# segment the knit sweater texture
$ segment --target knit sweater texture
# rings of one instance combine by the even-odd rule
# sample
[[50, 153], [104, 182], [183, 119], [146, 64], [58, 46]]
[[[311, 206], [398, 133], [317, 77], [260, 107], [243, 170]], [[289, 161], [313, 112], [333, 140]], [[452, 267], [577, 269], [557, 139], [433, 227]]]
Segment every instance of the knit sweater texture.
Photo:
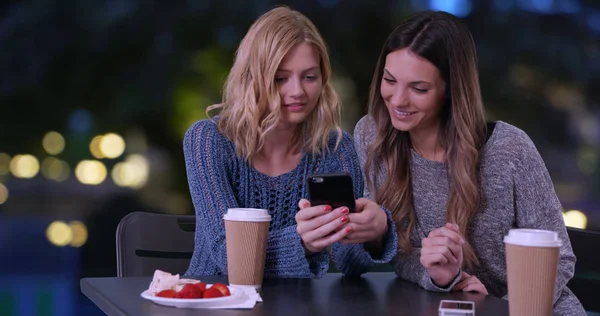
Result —
[[[309, 174], [333, 172], [347, 172], [352, 175], [356, 198], [361, 197], [363, 193], [363, 179], [353, 140], [349, 134], [343, 133], [340, 143], [336, 146], [336, 134], [332, 133], [327, 151], [320, 155], [304, 153], [298, 165], [291, 171], [274, 177], [266, 175], [258, 171], [246, 160], [235, 154], [235, 144], [219, 131], [217, 127], [218, 117], [213, 120], [201, 120], [191, 126], [184, 137], [184, 153], [189, 186], [197, 220], [195, 236], [195, 247], [189, 268], [185, 275], [194, 276], [227, 274], [227, 263], [226, 242], [223, 216], [229, 208], [252, 208], [267, 209], [272, 218], [269, 228], [264, 275], [268, 277], [288, 277], [309, 278], [320, 277], [328, 271], [330, 257], [327, 250], [307, 256], [296, 228], [295, 215], [299, 211], [298, 201], [303, 198], [308, 199], [306, 179]], [[382, 255], [374, 259], [362, 245], [344, 245], [338, 242], [331, 247], [331, 257], [341, 272], [350, 275], [358, 275], [367, 272], [373, 264], [390, 262], [396, 253], [397, 239], [391, 216], [388, 211], [388, 226]]]

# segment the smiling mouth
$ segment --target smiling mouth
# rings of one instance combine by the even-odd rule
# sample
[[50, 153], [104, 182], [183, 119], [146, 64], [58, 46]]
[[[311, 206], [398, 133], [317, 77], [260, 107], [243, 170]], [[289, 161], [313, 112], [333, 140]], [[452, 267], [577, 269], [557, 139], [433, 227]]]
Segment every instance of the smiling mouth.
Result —
[[401, 110], [394, 109], [394, 111], [397, 115], [402, 116], [410, 116], [417, 112], [415, 112], [399, 111]]

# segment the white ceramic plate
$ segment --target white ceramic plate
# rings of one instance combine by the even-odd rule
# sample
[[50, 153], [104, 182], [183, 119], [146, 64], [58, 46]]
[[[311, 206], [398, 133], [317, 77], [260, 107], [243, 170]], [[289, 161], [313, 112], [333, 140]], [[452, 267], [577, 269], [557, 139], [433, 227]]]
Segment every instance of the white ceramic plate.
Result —
[[[158, 297], [153, 293], [147, 290], [141, 293], [141, 297], [148, 300], [152, 301], [157, 304], [167, 306], [182, 308], [200, 308], [213, 306], [222, 304], [234, 300], [244, 294], [240, 289], [233, 288], [228, 286], [231, 295], [229, 296], [214, 298], [187, 299], [183, 298], [170, 298]], [[207, 284], [208, 289], [213, 284]]]

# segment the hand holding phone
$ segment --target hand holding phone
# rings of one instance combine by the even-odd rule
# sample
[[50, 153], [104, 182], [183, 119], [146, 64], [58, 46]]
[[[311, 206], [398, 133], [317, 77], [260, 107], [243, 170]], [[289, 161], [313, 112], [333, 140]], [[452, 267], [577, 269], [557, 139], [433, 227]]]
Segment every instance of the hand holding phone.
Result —
[[355, 212], [355, 200], [354, 189], [351, 175], [347, 173], [327, 173], [325, 174], [317, 174], [309, 175], [307, 180], [309, 199], [312, 206], [325, 205], [330, 205], [334, 209], [345, 206], [349, 208], [350, 212]]
[[310, 201], [303, 199], [299, 201], [300, 210], [296, 215], [297, 231], [301, 238], [303, 246], [310, 253], [316, 253], [324, 250], [329, 246], [344, 239], [352, 230], [345, 226], [349, 221], [349, 213], [355, 209], [355, 204], [352, 180], [349, 174], [337, 174], [332, 174], [310, 175], [307, 180]]

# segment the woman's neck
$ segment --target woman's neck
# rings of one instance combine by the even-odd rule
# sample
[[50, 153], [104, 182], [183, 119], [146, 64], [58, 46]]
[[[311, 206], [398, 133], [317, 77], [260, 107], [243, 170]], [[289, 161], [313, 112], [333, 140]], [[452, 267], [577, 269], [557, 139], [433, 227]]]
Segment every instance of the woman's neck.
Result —
[[287, 155], [292, 154], [298, 151], [298, 150], [293, 142], [294, 132], [290, 131], [274, 130], [265, 137], [263, 146], [259, 154], [264, 156], [279, 155]]
[[443, 147], [439, 140], [440, 126], [439, 124], [435, 124], [431, 126], [419, 129], [409, 132], [410, 137], [413, 149], [422, 157], [428, 160], [440, 162], [445, 162], [445, 152]]
[[251, 163], [254, 168], [260, 172], [269, 176], [277, 176], [288, 172], [294, 169], [300, 161], [302, 154], [300, 150], [293, 141], [296, 130], [295, 128], [277, 128], [266, 135], [263, 146], [257, 155], [252, 159]]

